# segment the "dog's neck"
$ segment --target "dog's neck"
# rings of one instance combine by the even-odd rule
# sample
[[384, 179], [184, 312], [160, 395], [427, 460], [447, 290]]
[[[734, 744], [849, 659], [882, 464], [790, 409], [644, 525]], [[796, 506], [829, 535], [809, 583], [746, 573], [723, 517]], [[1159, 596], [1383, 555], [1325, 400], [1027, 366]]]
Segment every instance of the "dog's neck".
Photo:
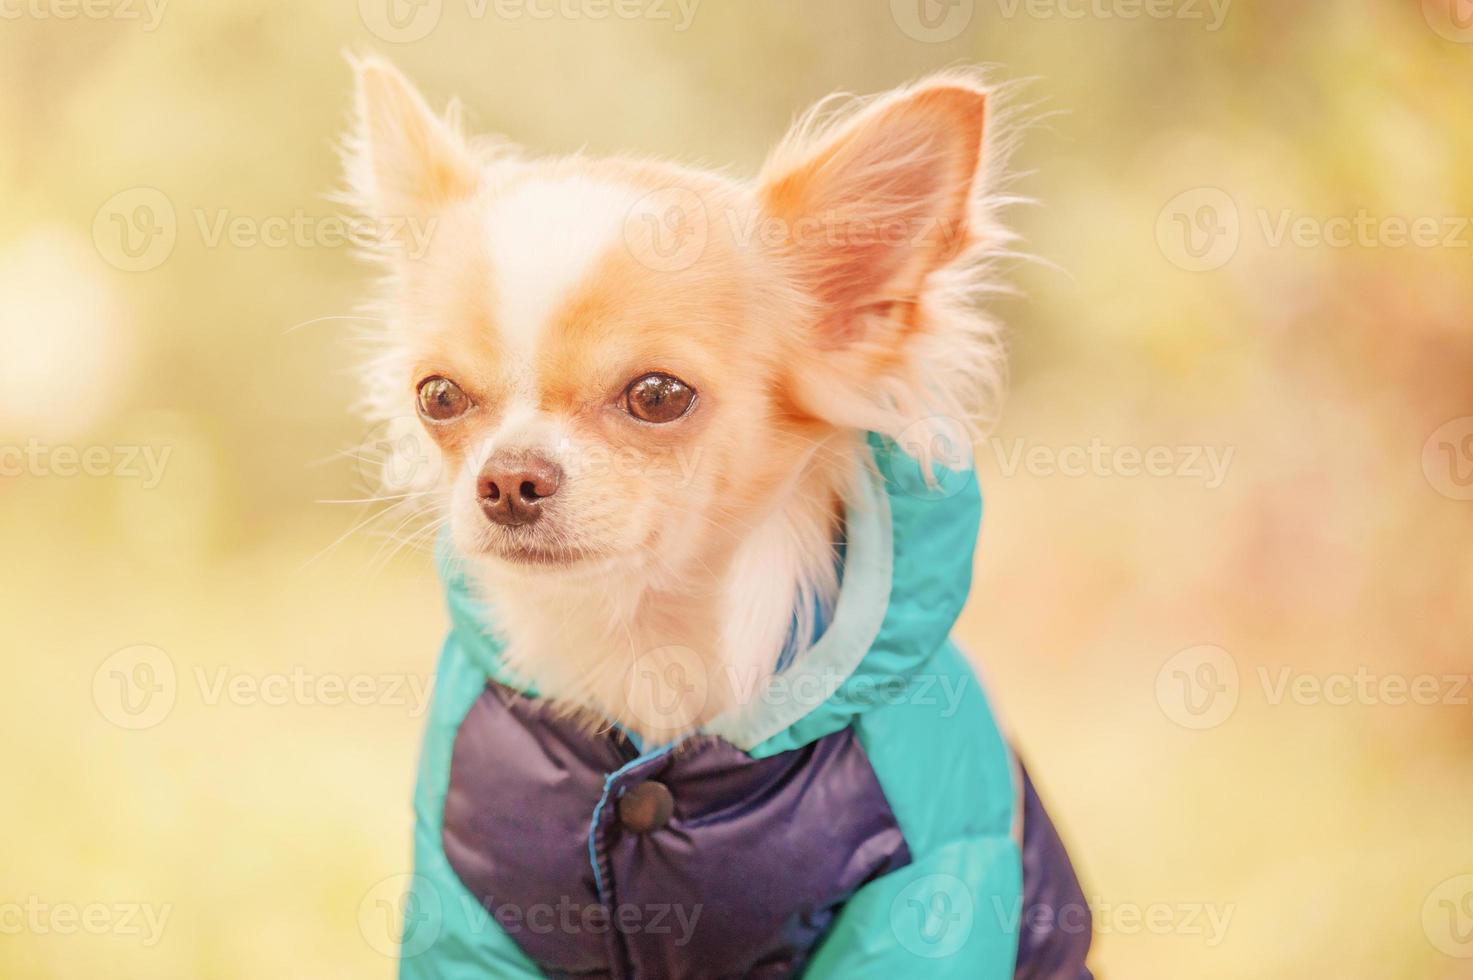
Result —
[[822, 462], [816, 453], [775, 499], [777, 503], [732, 539], [737, 544], [700, 557], [700, 571], [678, 582], [646, 580], [622, 570], [566, 576], [540, 575], [530, 580], [501, 569], [485, 569], [477, 576], [493, 605], [505, 647], [505, 665], [561, 710], [584, 715], [594, 728], [613, 722], [647, 742], [664, 743], [691, 732], [727, 710], [747, 704], [774, 670], [790, 641], [798, 643], [798, 654], [813, 638], [815, 616], [833, 607], [838, 591], [835, 539], [843, 501], [852, 478], [852, 460], [845, 453]]

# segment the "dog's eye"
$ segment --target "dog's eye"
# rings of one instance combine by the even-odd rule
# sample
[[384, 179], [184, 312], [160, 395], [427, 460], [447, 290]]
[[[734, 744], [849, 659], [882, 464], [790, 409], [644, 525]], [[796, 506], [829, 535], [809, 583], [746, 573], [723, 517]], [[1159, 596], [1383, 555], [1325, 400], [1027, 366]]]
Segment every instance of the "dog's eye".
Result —
[[695, 398], [695, 391], [678, 378], [660, 373], [651, 373], [636, 379], [627, 388], [625, 398], [628, 412], [638, 419], [652, 423], [667, 423], [682, 417], [690, 410]]
[[464, 414], [471, 405], [470, 399], [458, 385], [446, 378], [435, 376], [422, 381], [418, 389], [418, 405], [420, 413], [429, 420], [440, 422], [452, 420]]

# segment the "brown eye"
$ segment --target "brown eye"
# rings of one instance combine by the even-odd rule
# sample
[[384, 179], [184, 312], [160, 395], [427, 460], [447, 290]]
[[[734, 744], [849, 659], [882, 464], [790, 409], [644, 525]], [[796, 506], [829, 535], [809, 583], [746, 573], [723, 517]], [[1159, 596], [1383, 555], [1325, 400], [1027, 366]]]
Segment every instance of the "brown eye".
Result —
[[688, 412], [695, 398], [695, 391], [680, 380], [670, 375], [652, 373], [636, 379], [626, 390], [626, 406], [630, 414], [641, 420], [652, 423], [668, 423], [681, 417]]
[[418, 402], [419, 410], [424, 417], [430, 420], [440, 422], [453, 420], [466, 412], [470, 406], [470, 399], [458, 385], [446, 378], [437, 376], [425, 380], [420, 385], [418, 391]]

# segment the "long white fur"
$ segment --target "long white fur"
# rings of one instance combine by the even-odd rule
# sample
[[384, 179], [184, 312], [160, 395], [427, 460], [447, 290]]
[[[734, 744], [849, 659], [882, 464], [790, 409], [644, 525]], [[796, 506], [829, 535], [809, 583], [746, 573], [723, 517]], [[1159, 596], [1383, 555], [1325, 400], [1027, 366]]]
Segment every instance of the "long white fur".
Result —
[[552, 179], [533, 176], [518, 183], [515, 192], [494, 198], [486, 214], [485, 225], [490, 260], [499, 281], [509, 285], [498, 294], [498, 321], [502, 338], [521, 359], [530, 360], [553, 309], [590, 270], [596, 261], [623, 233], [623, 222], [639, 195], [631, 188], [570, 175]]

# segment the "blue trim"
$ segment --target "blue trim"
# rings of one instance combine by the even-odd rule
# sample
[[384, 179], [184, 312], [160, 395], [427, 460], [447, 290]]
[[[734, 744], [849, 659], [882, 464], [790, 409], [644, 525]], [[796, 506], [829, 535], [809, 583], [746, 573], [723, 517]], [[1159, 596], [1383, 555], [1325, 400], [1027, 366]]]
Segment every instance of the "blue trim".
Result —
[[612, 772], [605, 775], [603, 792], [592, 813], [588, 838], [589, 859], [591, 864], [600, 901], [606, 906], [610, 904], [599, 866], [597, 851], [596, 838], [602, 812], [608, 800], [614, 784], [619, 777], [636, 768], [669, 752], [677, 743], [671, 742], [649, 752], [643, 753]]

